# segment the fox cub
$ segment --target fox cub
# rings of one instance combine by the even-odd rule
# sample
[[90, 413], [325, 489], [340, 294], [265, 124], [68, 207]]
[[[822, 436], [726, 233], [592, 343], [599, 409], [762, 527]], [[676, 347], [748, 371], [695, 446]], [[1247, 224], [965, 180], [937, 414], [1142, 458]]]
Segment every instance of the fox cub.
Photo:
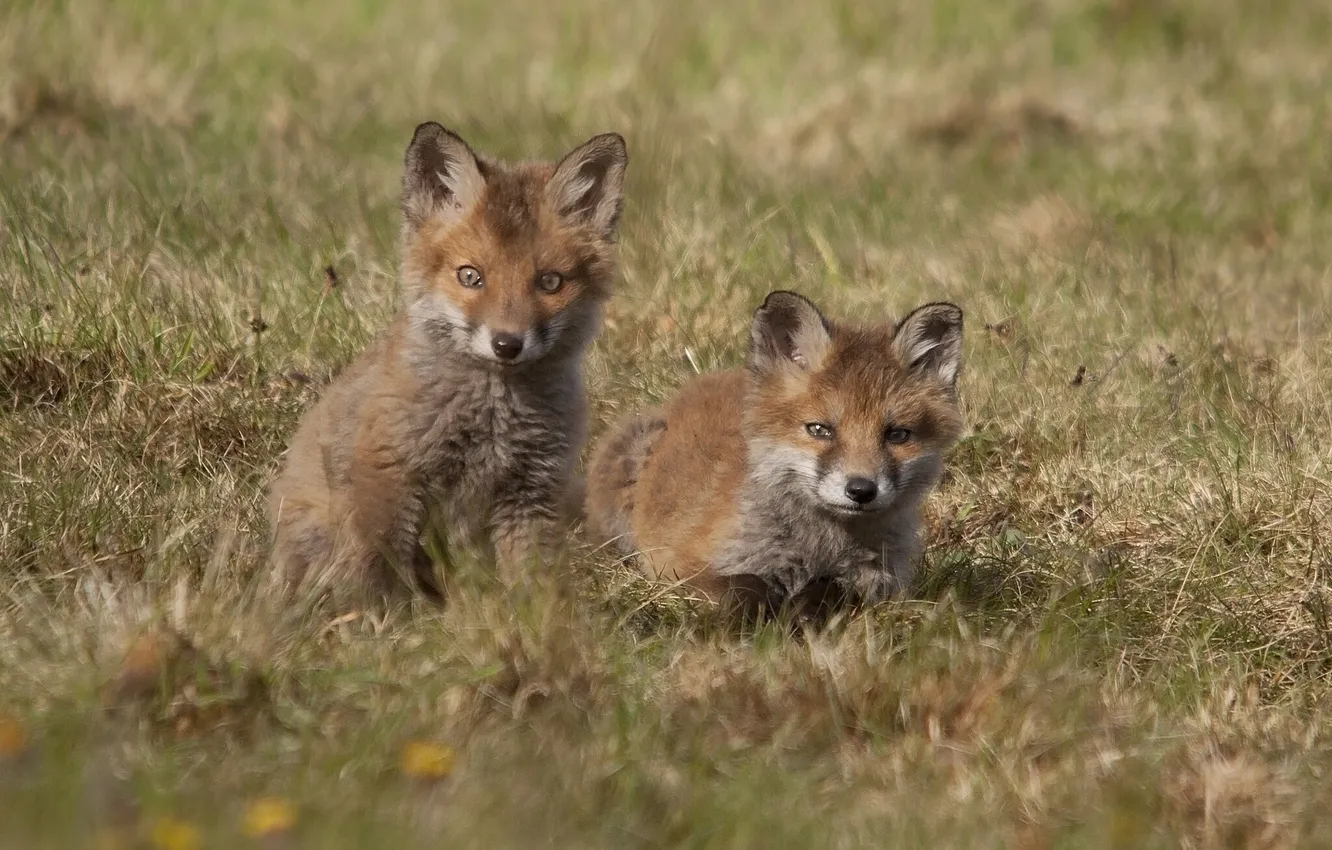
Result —
[[422, 532], [439, 533], [451, 544], [488, 548], [505, 568], [539, 555], [576, 507], [574, 464], [585, 438], [587, 405], [581, 369], [582, 356], [598, 330], [615, 271], [614, 249], [627, 156], [624, 140], [616, 133], [596, 136], [555, 163], [506, 164], [475, 154], [461, 138], [435, 122], [420, 124], [405, 154], [401, 273], [404, 306], [385, 333], [331, 385], [319, 403], [307, 413], [290, 445], [284, 469], [269, 493], [275, 563], [289, 581], [342, 595], [390, 596], [415, 588], [433, 596], [440, 592], [421, 542]]
[[703, 375], [684, 387], [669, 405], [627, 418], [596, 448], [588, 478], [587, 523], [593, 537], [626, 553], [640, 552], [645, 570], [653, 577], [685, 583], [709, 598], [742, 606], [777, 606], [808, 593], [818, 598], [831, 592], [872, 602], [907, 588], [919, 553], [919, 507], [942, 476], [942, 453], [960, 437], [962, 422], [955, 390], [962, 349], [963, 311], [949, 303], [930, 303], [915, 310], [894, 326], [852, 327], [831, 322], [812, 302], [793, 292], [772, 292], [754, 314], [747, 368]]

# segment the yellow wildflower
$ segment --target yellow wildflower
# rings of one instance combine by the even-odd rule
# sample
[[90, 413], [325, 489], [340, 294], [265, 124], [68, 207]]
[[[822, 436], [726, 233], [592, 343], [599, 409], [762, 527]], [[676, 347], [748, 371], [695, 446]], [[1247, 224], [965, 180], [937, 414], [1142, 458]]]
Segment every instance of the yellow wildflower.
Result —
[[437, 780], [448, 776], [452, 772], [456, 758], [456, 752], [448, 745], [425, 741], [412, 741], [405, 745], [402, 752], [401, 765], [402, 773], [412, 778], [424, 780]]
[[284, 799], [275, 797], [265, 797], [253, 801], [245, 811], [243, 830], [246, 835], [253, 838], [262, 838], [286, 833], [292, 829], [296, 821], [296, 813], [292, 805]]
[[154, 850], [198, 850], [201, 844], [198, 830], [191, 824], [185, 821], [170, 817], [164, 817], [157, 820], [150, 833], [150, 842]]

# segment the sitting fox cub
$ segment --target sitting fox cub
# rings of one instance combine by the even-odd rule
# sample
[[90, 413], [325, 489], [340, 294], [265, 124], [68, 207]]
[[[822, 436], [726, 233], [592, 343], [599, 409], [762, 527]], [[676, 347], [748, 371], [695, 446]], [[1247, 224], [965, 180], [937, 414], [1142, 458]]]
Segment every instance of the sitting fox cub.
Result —
[[405, 156], [401, 278], [405, 304], [389, 328], [330, 388], [305, 418], [290, 445], [284, 470], [269, 494], [275, 561], [288, 580], [345, 595], [388, 596], [415, 586], [432, 596], [440, 592], [420, 541], [423, 530], [438, 531], [452, 544], [492, 546], [503, 566], [536, 556], [568, 513], [575, 489], [574, 464], [585, 438], [586, 400], [580, 362], [596, 332], [615, 272], [613, 250], [627, 156], [623, 139], [614, 133], [595, 137], [555, 164], [508, 165], [476, 155], [459, 137], [432, 121], [418, 126]]
[[962, 347], [962, 310], [946, 302], [923, 305], [895, 326], [854, 328], [828, 321], [814, 304], [794, 292], [771, 292], [754, 316], [747, 369], [708, 374], [691, 381], [666, 407], [629, 417], [597, 447], [588, 477], [588, 526], [593, 538], [612, 543], [624, 554], [639, 552], [653, 577], [686, 583], [713, 600], [767, 607], [830, 588], [870, 602], [906, 589], [918, 554], [919, 508], [942, 474], [942, 453], [961, 436], [962, 424], [955, 389]]

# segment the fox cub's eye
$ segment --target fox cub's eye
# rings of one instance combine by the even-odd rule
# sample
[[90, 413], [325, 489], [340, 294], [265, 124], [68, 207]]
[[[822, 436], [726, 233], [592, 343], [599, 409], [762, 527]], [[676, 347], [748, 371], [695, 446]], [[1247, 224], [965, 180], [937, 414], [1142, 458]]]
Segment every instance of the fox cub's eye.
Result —
[[812, 422], [805, 425], [806, 431], [814, 438], [820, 440], [831, 440], [834, 435], [834, 429], [830, 426], [826, 424], [817, 422]]
[[462, 266], [457, 271], [457, 278], [460, 284], [467, 288], [478, 288], [483, 285], [483, 278], [480, 272], [475, 267], [469, 266]]
[[891, 444], [901, 444], [906, 442], [912, 437], [912, 432], [907, 428], [889, 428], [885, 433], [885, 441]]
[[563, 286], [564, 280], [562, 275], [556, 272], [548, 272], [541, 275], [537, 281], [537, 287], [543, 292], [549, 294], [557, 292]]

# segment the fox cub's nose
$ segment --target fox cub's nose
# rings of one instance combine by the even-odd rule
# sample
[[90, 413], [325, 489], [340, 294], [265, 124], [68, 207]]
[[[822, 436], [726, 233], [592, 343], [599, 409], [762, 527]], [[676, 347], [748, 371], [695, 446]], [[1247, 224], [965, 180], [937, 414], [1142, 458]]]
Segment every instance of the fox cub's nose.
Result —
[[492, 335], [491, 347], [497, 357], [506, 360], [514, 359], [521, 353], [524, 343], [522, 336], [510, 333], [499, 332]]
[[848, 479], [845, 488], [846, 495], [853, 501], [859, 504], [865, 504], [874, 500], [877, 494], [877, 484], [871, 479], [857, 477]]

